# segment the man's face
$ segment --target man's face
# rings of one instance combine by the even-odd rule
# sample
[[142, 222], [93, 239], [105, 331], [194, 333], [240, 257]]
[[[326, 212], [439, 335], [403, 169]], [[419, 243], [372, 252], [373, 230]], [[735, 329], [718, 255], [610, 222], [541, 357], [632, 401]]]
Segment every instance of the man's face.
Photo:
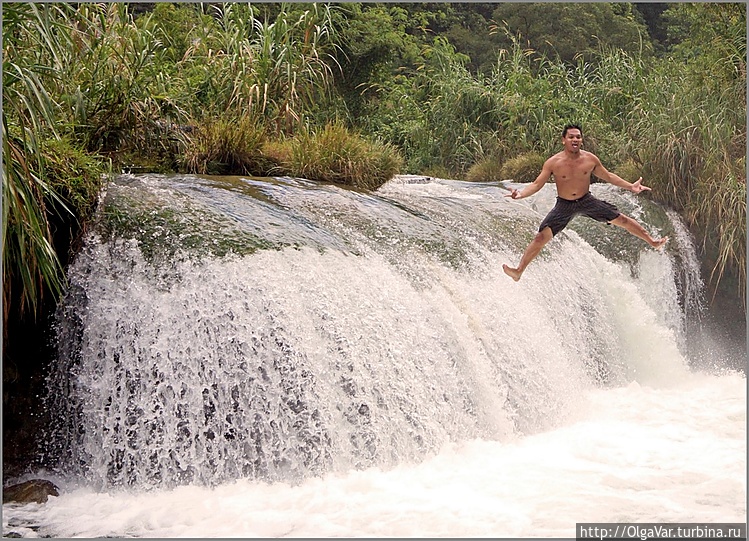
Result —
[[563, 143], [566, 150], [570, 152], [576, 153], [580, 150], [582, 143], [582, 135], [579, 129], [573, 128], [569, 128], [566, 134], [563, 139]]

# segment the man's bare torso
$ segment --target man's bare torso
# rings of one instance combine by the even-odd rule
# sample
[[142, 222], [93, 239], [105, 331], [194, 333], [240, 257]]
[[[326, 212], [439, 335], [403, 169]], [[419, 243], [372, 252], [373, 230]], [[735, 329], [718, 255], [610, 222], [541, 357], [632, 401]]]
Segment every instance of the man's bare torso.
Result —
[[570, 200], [578, 199], [589, 191], [592, 173], [598, 162], [597, 158], [592, 153], [582, 150], [573, 154], [564, 150], [549, 158], [549, 165], [555, 181], [558, 196]]

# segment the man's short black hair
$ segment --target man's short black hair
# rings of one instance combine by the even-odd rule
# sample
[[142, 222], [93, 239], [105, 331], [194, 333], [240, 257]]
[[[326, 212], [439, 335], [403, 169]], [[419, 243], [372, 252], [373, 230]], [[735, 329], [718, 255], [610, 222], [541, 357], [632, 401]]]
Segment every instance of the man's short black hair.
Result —
[[564, 127], [562, 134], [562, 137], [565, 138], [569, 129], [578, 129], [582, 135], [583, 132], [581, 127], [577, 124], [569, 124]]

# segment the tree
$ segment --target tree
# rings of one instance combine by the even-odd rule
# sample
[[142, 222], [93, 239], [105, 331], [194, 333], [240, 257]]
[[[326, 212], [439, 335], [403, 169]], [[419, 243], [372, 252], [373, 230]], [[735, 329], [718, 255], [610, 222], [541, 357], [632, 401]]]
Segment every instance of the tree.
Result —
[[664, 12], [672, 55], [688, 63], [695, 78], [693, 82], [705, 91], [718, 91], [737, 82], [744, 83], [746, 78], [746, 5], [742, 3], [686, 3], [673, 5]]
[[669, 7], [669, 3], [648, 2], [646, 3], [634, 3], [633, 5], [636, 10], [641, 16], [643, 21], [647, 27], [656, 52], [661, 53], [666, 50], [667, 40], [667, 31], [665, 22], [662, 16], [663, 12]]
[[341, 41], [337, 62], [346, 68], [336, 73], [336, 86], [343, 96], [353, 117], [359, 116], [365, 101], [375, 98], [378, 89], [389, 82], [395, 75], [407, 72], [413, 72], [422, 61], [421, 40], [413, 35], [414, 21], [409, 12], [401, 5], [367, 4], [344, 4], [346, 9], [339, 12], [346, 19], [337, 21], [340, 28]]
[[497, 29], [492, 40], [501, 48], [510, 48], [514, 36], [521, 44], [552, 58], [557, 56], [565, 62], [572, 63], [580, 54], [587, 60], [592, 52], [603, 46], [617, 48], [633, 54], [641, 53], [652, 54], [652, 45], [645, 25], [639, 22], [631, 4], [625, 3], [535, 3], [529, 4], [503, 3], [497, 5], [492, 17]]

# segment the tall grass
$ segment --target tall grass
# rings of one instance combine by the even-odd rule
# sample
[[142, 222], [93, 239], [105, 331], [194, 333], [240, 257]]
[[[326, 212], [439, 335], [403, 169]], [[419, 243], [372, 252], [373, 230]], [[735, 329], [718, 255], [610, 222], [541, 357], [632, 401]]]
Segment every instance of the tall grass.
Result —
[[[179, 7], [194, 10], [197, 21], [183, 38], [191, 45], [175, 60], [172, 36], [174, 29], [160, 24], [155, 12], [134, 19], [125, 3], [7, 3], [3, 5], [3, 160], [3, 229], [4, 307], [9, 308], [12, 290], [18, 292], [24, 307], [36, 311], [43, 290], [58, 294], [65, 282], [53, 245], [49, 219], [53, 210], [68, 211], [50, 182], [49, 160], [62, 167], [70, 166], [72, 154], [62, 148], [67, 144], [124, 161], [130, 156], [159, 156], [170, 162], [191, 163], [195, 169], [207, 169], [210, 164], [228, 163], [230, 167], [247, 165], [249, 140], [257, 137], [251, 122], [270, 125], [281, 133], [303, 128], [308, 113], [324, 101], [335, 65], [333, 58], [335, 35], [330, 6], [313, 5], [301, 11], [285, 7], [275, 20], [262, 21], [249, 4], [210, 5], [211, 16], [199, 16], [194, 7]], [[194, 153], [177, 160], [188, 140], [180, 126], [191, 124], [203, 126], [198, 135], [205, 154]], [[214, 129], [226, 113], [254, 119], [235, 127], [246, 129], [220, 141], [224, 128]], [[68, 200], [78, 197], [74, 179], [81, 176], [62, 173], [70, 182], [57, 183]], [[80, 215], [87, 212], [91, 185], [81, 188]], [[46, 144], [50, 139], [65, 142], [55, 146]]]
[[[28, 63], [35, 60], [45, 69], [45, 83], [50, 93], [57, 97], [59, 104], [58, 123], [73, 134], [83, 147], [91, 151], [117, 151], [124, 146], [143, 151], [150, 150], [155, 141], [149, 139], [157, 120], [184, 118], [184, 112], [158, 90], [156, 69], [164, 48], [152, 24], [135, 25], [125, 3], [89, 4], [83, 3], [75, 6], [70, 4], [44, 4], [35, 9], [36, 13], [29, 26], [48, 28], [56, 41], [46, 40], [47, 47], [29, 47], [23, 55]], [[41, 52], [43, 57], [34, 59]]]
[[316, 4], [300, 13], [294, 13], [286, 4], [274, 20], [263, 20], [250, 4], [228, 3], [211, 7], [216, 25], [206, 24], [195, 28], [189, 38], [192, 44], [176, 67], [185, 91], [195, 93], [198, 99], [192, 103], [194, 117], [223, 114], [227, 111], [242, 112], [268, 124], [278, 132], [292, 132], [303, 125], [305, 117], [329, 93], [334, 69], [340, 69], [335, 60], [336, 36], [331, 14], [333, 8]]
[[[630, 145], [631, 152], [643, 166], [643, 174], [649, 179], [659, 199], [681, 211], [691, 225], [699, 234], [708, 257], [712, 261], [711, 284], [716, 289], [727, 271], [742, 278], [746, 270], [745, 230], [746, 226], [746, 125], [745, 74], [727, 82], [717, 91], [710, 93], [691, 87], [680, 74], [680, 65], [665, 64], [651, 72], [647, 80], [647, 91], [638, 105], [637, 114], [631, 115], [630, 126], [635, 138]], [[745, 280], [738, 279], [738, 294], [745, 299]]]
[[709, 228], [704, 233], [703, 243], [708, 244], [715, 256], [709, 281], [716, 284], [722, 280], [727, 271], [738, 278], [739, 288], [738, 292], [743, 300], [745, 293], [745, 284], [741, 278], [746, 276], [746, 195], [745, 160], [738, 160], [735, 167], [726, 168], [722, 165], [717, 167], [696, 189], [695, 197], [691, 200], [688, 213], [694, 223], [709, 224]]
[[10, 136], [7, 123], [4, 117], [3, 122], [3, 211], [2, 230], [3, 256], [3, 295], [4, 317], [5, 322], [15, 294], [20, 297], [20, 310], [29, 309], [36, 315], [45, 287], [57, 296], [63, 290], [64, 278], [59, 259], [53, 247], [46, 202], [50, 198], [55, 198], [64, 210], [64, 205], [49, 186], [32, 168], [38, 168], [28, 160], [36, 153], [34, 144]]
[[271, 165], [262, 152], [262, 145], [265, 139], [264, 129], [248, 117], [233, 118], [229, 117], [204, 122], [191, 133], [185, 135], [187, 142], [182, 158], [184, 168], [190, 172], [202, 174], [246, 174], [263, 175], [268, 173]]
[[375, 189], [393, 177], [402, 168], [402, 158], [398, 150], [390, 145], [368, 140], [350, 131], [340, 124], [329, 124], [322, 130], [312, 133], [300, 133], [290, 143], [291, 148], [288, 166], [290, 174], [313, 180], [345, 184], [364, 189]]
[[54, 69], [22, 55], [25, 47], [46, 50], [53, 58], [62, 46], [54, 27], [35, 4], [5, 4], [3, 8], [3, 124], [2, 128], [3, 154], [2, 240], [3, 252], [3, 301], [5, 322], [14, 296], [20, 298], [20, 310], [30, 309], [35, 314], [45, 288], [58, 295], [65, 283], [59, 259], [53, 247], [47, 208], [48, 202], [56, 202], [59, 209], [68, 210], [57, 194], [44, 179], [45, 161], [41, 148], [42, 138], [59, 136], [57, 130], [58, 104], [53, 100], [43, 81], [57, 74]]

